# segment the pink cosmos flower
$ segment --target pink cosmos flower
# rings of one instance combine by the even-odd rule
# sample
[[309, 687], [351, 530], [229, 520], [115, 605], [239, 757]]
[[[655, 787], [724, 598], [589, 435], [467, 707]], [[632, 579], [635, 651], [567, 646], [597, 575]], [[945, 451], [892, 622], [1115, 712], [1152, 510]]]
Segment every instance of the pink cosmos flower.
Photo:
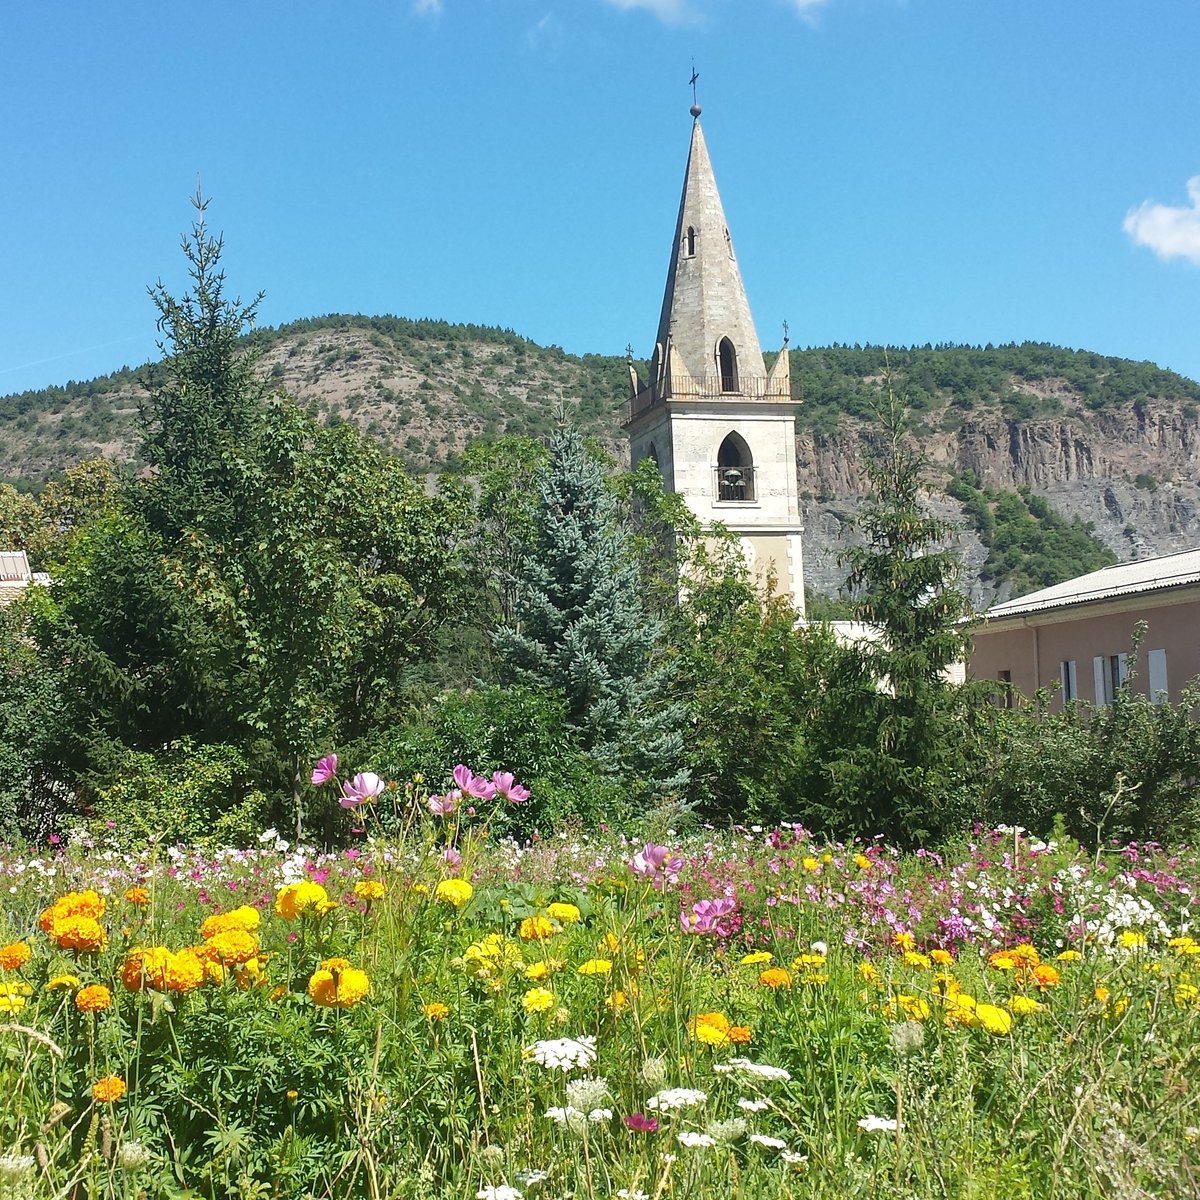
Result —
[[680, 923], [684, 932], [698, 934], [713, 934], [720, 937], [728, 937], [732, 931], [730, 923], [727, 919], [735, 910], [735, 902], [727, 897], [695, 902], [690, 911], [681, 911]]
[[683, 860], [677, 855], [673, 855], [667, 847], [654, 844], [646, 844], [643, 849], [635, 854], [628, 865], [632, 873], [650, 882], [657, 888], [661, 889], [665, 881], [673, 884], [678, 882], [678, 872], [683, 868]]
[[631, 1130], [637, 1132], [655, 1132], [659, 1127], [658, 1119], [639, 1112], [623, 1117], [623, 1123]]
[[434, 795], [429, 797], [428, 802], [429, 811], [435, 816], [444, 817], [453, 814], [456, 810], [462, 795], [456, 788], [443, 795]]
[[338, 803], [344, 808], [354, 808], [381, 794], [386, 785], [384, 779], [372, 772], [361, 772], [342, 785], [342, 796]]
[[465, 764], [457, 764], [453, 770], [453, 777], [456, 785], [463, 795], [485, 800], [492, 800], [496, 793], [496, 785], [482, 776], [476, 776]]
[[530, 790], [515, 782], [514, 776], [511, 772], [495, 771], [492, 776], [492, 783], [499, 798], [513, 804], [522, 804], [528, 801], [530, 797]]
[[311, 782], [313, 786], [322, 786], [335, 776], [338, 763], [338, 757], [335, 753], [320, 758], [312, 771]]
[[443, 850], [442, 855], [443, 859], [451, 869], [456, 870], [462, 865], [462, 855], [455, 847], [448, 847]]

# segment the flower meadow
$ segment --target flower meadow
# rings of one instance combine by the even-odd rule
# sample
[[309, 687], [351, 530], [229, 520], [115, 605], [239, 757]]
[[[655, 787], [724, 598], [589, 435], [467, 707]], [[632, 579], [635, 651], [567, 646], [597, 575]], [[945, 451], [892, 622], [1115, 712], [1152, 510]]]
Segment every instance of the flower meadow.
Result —
[[[813, 1196], [944, 1197], [1171, 1196], [1200, 1194], [1195, 1083], [1200, 1077], [1200, 857], [1144, 845], [1084, 851], [1062, 838], [1040, 842], [1018, 829], [981, 831], [953, 846], [902, 854], [877, 841], [824, 845], [802, 829], [563, 834], [522, 845], [488, 838], [489, 812], [529, 797], [510, 775], [483, 778], [460, 766], [448, 791], [430, 796], [419, 779], [400, 789], [367, 772], [340, 784], [332, 755], [316, 766], [314, 783], [334, 789], [359, 832], [352, 848], [320, 853], [268, 831], [252, 851], [152, 846], [134, 857], [79, 839], [27, 853], [0, 852], [0, 1197], [584, 1197]], [[372, 816], [386, 804], [393, 814], [385, 836]]]

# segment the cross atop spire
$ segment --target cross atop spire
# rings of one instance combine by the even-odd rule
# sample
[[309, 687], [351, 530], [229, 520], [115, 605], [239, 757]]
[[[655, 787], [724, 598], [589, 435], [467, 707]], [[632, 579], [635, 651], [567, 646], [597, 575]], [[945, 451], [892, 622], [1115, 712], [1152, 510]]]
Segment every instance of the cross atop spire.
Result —
[[701, 113], [701, 109], [698, 103], [697, 96], [696, 85], [699, 78], [699, 74], [695, 68], [694, 58], [692, 61], [692, 74], [689, 81], [693, 92], [693, 104], [690, 111], [693, 118], [698, 118]]

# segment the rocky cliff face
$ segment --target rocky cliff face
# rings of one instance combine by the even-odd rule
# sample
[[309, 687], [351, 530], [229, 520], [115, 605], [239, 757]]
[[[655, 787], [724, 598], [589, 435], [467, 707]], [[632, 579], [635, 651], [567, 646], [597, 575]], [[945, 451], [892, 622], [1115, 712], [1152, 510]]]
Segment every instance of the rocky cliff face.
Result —
[[[1051, 418], [1010, 421], [998, 412], [968, 417], [958, 429], [923, 432], [921, 444], [932, 465], [931, 482], [935, 485], [964, 470], [974, 471], [984, 487], [999, 491], [1033, 490], [1066, 518], [1078, 517], [1093, 524], [1096, 537], [1122, 561], [1191, 549], [1200, 543], [1200, 413], [1185, 405], [1163, 402], [1096, 414], [1079, 408]], [[798, 476], [805, 516], [806, 577], [811, 588], [835, 594], [844, 576], [836, 557], [853, 536], [852, 526], [869, 486], [863, 466], [869, 452], [863, 427], [846, 424], [832, 437], [803, 434], [797, 440]], [[967, 569], [972, 575], [987, 555], [976, 536], [965, 533], [961, 547]], [[954, 521], [961, 520], [961, 509], [953, 500], [931, 496], [933, 509]], [[977, 605], [1004, 598], [982, 583], [970, 589]]]

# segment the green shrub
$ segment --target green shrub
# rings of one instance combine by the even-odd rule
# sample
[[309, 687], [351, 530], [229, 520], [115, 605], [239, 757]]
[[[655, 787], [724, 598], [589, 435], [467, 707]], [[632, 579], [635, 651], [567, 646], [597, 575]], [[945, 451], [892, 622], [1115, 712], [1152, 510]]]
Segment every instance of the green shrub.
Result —
[[116, 781], [97, 788], [92, 812], [105, 838], [129, 846], [157, 840], [169, 844], [186, 841], [239, 846], [250, 845], [262, 830], [267, 814], [265, 796], [244, 786], [248, 766], [240, 749], [222, 744], [196, 744], [187, 739], [153, 752], [136, 751], [112, 742], [100, 757], [105, 775]]
[[579, 746], [565, 724], [565, 702], [561, 697], [520, 687], [489, 687], [475, 691], [445, 692], [401, 728], [366, 739], [352, 749], [348, 758], [359, 769], [371, 769], [386, 777], [401, 781], [421, 773], [433, 791], [447, 786], [453, 766], [463, 762], [482, 775], [498, 770], [511, 771], [532, 793], [528, 805], [505, 811], [503, 831], [522, 837], [537, 830], [544, 834], [573, 821], [591, 825], [622, 820], [629, 815], [628, 790], [619, 782], [603, 773], [598, 763]]

